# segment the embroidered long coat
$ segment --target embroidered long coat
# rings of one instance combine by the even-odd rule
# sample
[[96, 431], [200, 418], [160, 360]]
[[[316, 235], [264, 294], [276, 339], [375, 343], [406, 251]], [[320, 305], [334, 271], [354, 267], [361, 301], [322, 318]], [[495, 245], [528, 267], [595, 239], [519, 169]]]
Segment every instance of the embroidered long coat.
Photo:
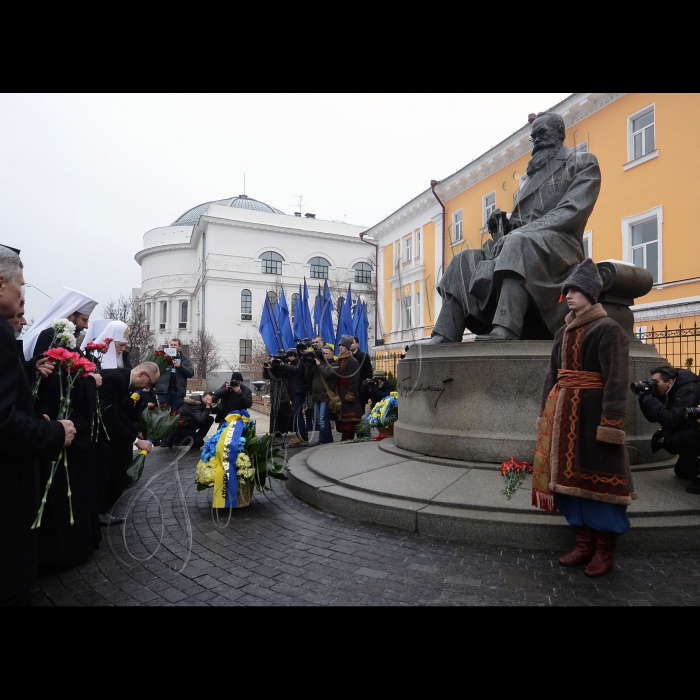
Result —
[[601, 373], [603, 389], [578, 389], [562, 388], [555, 413], [551, 444], [551, 491], [604, 502], [629, 505], [636, 497], [625, 444], [625, 425], [627, 400], [629, 389], [629, 341], [620, 325], [608, 317], [601, 304], [595, 304], [578, 317], [569, 312], [565, 324], [556, 334], [542, 396], [542, 410], [549, 393], [557, 381], [557, 371], [561, 369]]

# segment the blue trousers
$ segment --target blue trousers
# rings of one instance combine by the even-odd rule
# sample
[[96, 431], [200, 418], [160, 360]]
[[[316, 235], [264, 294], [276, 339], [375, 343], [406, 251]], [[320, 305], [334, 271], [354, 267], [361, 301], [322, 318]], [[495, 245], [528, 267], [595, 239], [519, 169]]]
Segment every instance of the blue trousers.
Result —
[[556, 493], [555, 496], [558, 509], [563, 513], [569, 525], [577, 527], [586, 526], [601, 532], [608, 532], [622, 535], [626, 533], [630, 526], [630, 522], [627, 513], [627, 506], [618, 504], [607, 503], [579, 497]]
[[314, 401], [316, 426], [319, 433], [319, 444], [327, 444], [333, 442], [333, 438], [331, 424], [330, 420], [329, 403], [326, 402]]
[[157, 394], [158, 402], [168, 402], [171, 411], [177, 411], [179, 407], [183, 402], [183, 399], [179, 396], [177, 392], [169, 392], [161, 394]]

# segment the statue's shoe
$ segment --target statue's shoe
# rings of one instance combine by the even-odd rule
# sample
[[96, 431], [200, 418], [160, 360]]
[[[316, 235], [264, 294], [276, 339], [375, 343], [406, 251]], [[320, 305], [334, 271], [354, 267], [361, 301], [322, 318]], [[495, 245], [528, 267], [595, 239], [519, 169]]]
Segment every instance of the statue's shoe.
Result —
[[518, 336], [508, 329], [508, 328], [496, 325], [491, 333], [484, 335], [479, 335], [474, 339], [477, 341], [494, 341], [515, 340], [519, 340]]
[[427, 341], [423, 344], [435, 344], [450, 343], [461, 342], [461, 340], [454, 341], [444, 336], [437, 334], [433, 334], [430, 340]]

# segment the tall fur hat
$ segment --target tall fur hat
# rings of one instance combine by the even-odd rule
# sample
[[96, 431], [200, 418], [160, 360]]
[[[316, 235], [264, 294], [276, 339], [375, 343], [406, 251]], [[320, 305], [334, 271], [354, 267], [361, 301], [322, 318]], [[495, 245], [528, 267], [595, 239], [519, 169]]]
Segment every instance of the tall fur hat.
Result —
[[353, 341], [354, 341], [354, 337], [352, 336], [346, 335], [342, 335], [339, 344], [345, 347], [349, 350], [351, 350], [351, 346]]
[[585, 294], [593, 304], [597, 303], [598, 297], [603, 287], [603, 282], [596, 265], [590, 258], [586, 258], [578, 265], [570, 276], [565, 281], [562, 287], [562, 295], [566, 295], [567, 291], [571, 288], [575, 288]]

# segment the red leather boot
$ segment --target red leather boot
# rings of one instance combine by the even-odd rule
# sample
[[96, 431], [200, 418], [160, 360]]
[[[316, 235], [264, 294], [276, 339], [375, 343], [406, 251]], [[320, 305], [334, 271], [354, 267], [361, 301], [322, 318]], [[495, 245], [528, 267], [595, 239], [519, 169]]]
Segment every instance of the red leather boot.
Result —
[[596, 549], [592, 560], [585, 570], [585, 574], [590, 577], [597, 577], [601, 576], [611, 569], [613, 565], [613, 553], [616, 546], [617, 538], [616, 534], [607, 532], [593, 531], [596, 543]]
[[570, 552], [561, 556], [558, 561], [562, 566], [573, 566], [590, 561], [594, 554], [596, 546], [595, 545], [594, 532], [589, 526], [575, 527], [575, 533], [576, 537], [574, 549]]

